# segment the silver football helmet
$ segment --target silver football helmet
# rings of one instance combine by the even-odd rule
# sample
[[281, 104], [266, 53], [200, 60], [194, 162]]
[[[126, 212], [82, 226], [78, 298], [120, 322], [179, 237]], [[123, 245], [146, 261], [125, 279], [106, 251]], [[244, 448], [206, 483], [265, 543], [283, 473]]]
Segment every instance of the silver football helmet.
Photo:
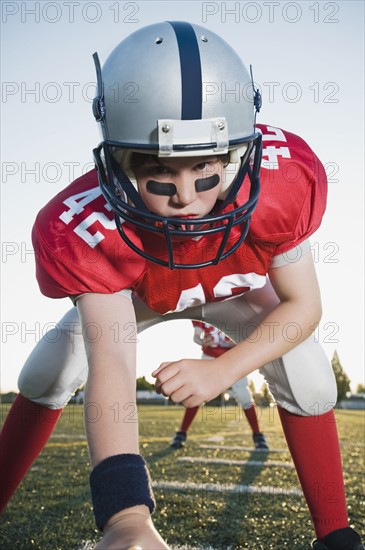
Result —
[[[149, 260], [170, 268], [196, 268], [216, 264], [237, 249], [247, 235], [251, 215], [257, 203], [259, 191], [259, 171], [261, 159], [261, 134], [255, 129], [255, 117], [261, 106], [261, 96], [254, 86], [252, 76], [234, 50], [218, 35], [200, 26], [184, 22], [164, 22], [144, 27], [131, 34], [112, 51], [101, 70], [97, 54], [94, 55], [97, 77], [97, 94], [93, 103], [93, 113], [101, 128], [102, 141], [94, 151], [100, 186], [106, 199], [113, 210], [120, 235], [133, 250]], [[148, 210], [141, 198], [131, 165], [131, 158], [134, 152], [152, 154], [162, 157], [221, 155], [230, 155], [220, 197], [212, 212], [201, 220], [185, 220], [177, 217], [165, 218]], [[174, 237], [194, 238], [213, 233], [221, 240], [216, 254], [202, 263], [183, 264], [174, 262]], [[126, 233], [124, 224], [136, 226], [142, 239], [144, 234], [164, 237], [166, 243], [166, 260], [156, 256], [133, 243]], [[235, 204], [237, 194], [243, 184], [247, 185], [247, 200], [242, 204]], [[240, 226], [239, 235], [233, 245], [227, 246], [227, 241], [233, 227]]]

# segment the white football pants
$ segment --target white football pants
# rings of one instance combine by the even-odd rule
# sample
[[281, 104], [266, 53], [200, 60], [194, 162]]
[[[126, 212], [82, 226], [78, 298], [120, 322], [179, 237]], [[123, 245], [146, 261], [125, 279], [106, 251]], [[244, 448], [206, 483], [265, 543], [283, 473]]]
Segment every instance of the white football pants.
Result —
[[[20, 392], [27, 398], [39, 404], [52, 409], [57, 409], [65, 406], [78, 388], [87, 381], [88, 367], [77, 307], [74, 307], [68, 311], [55, 328], [46, 333], [33, 350], [26, 362], [20, 374], [18, 383]], [[282, 357], [262, 367], [259, 371], [264, 377], [277, 404], [295, 414], [309, 416], [327, 413], [335, 404], [337, 397], [336, 383], [331, 365], [319, 343], [311, 336]], [[218, 328], [236, 342], [246, 339], [257, 341], [260, 337], [258, 325], [275, 306], [279, 301], [269, 282], [264, 287], [225, 301], [210, 303], [189, 308], [181, 312], [161, 315], [153, 311], [137, 298], [133, 297], [139, 332], [161, 322], [177, 319], [192, 319], [204, 321]], [[288, 338], [295, 338], [301, 327], [292, 322], [290, 326], [284, 328]], [[277, 327], [273, 326], [271, 331], [274, 339]]]

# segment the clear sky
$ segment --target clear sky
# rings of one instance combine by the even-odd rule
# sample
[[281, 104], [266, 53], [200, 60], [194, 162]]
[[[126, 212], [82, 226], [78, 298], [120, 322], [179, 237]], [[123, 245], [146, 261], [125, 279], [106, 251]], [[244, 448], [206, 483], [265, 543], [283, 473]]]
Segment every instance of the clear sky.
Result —
[[[2, 346], [1, 391], [15, 390], [20, 369], [34, 345], [50, 326], [55, 324], [71, 304], [68, 299], [51, 301], [40, 294], [34, 275], [34, 259], [31, 249], [30, 233], [37, 211], [55, 194], [73, 179], [92, 167], [91, 149], [98, 143], [99, 135], [91, 111], [95, 77], [91, 54], [97, 50], [102, 63], [117, 43], [130, 33], [147, 24], [164, 20], [186, 20], [205, 26], [218, 33], [239, 52], [246, 64], [253, 64], [255, 81], [261, 87], [264, 103], [258, 121], [287, 129], [300, 135], [309, 143], [325, 165], [329, 180], [328, 209], [322, 226], [312, 239], [312, 249], [322, 290], [324, 314], [316, 334], [330, 359], [336, 349], [354, 388], [364, 377], [363, 334], [363, 250], [363, 212], [364, 30], [364, 2], [358, 1], [179, 2], [92, 2], [79, 0], [51, 2], [1, 2], [1, 73], [2, 85], [1, 116], [2, 206], [1, 217], [2, 239], [2, 289], [1, 312]], [[200, 357], [199, 347], [192, 343], [192, 330], [189, 322], [180, 321], [152, 329], [140, 336], [138, 374], [147, 376], [161, 361], [188, 357]], [[261, 384], [261, 379], [254, 375], [256, 383]]]

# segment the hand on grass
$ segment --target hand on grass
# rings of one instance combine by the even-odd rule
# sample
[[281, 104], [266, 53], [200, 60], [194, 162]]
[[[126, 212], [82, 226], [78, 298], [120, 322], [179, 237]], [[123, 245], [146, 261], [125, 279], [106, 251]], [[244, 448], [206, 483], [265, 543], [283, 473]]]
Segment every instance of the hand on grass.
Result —
[[117, 513], [109, 520], [104, 529], [103, 537], [99, 543], [95, 546], [95, 550], [135, 550], [139, 549], [147, 550], [151, 549], [156, 550], [168, 550], [169, 548], [154, 527], [150, 515], [148, 508], [145, 506], [136, 506]]

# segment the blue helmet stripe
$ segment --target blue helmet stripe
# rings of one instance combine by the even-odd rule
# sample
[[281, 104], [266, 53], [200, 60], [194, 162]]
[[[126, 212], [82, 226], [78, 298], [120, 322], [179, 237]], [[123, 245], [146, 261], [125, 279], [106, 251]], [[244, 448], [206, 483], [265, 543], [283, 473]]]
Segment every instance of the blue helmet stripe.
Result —
[[169, 22], [175, 31], [179, 50], [182, 87], [182, 97], [181, 116], [182, 120], [202, 119], [202, 76], [200, 54], [197, 39], [193, 28], [189, 23], [183, 22]]

